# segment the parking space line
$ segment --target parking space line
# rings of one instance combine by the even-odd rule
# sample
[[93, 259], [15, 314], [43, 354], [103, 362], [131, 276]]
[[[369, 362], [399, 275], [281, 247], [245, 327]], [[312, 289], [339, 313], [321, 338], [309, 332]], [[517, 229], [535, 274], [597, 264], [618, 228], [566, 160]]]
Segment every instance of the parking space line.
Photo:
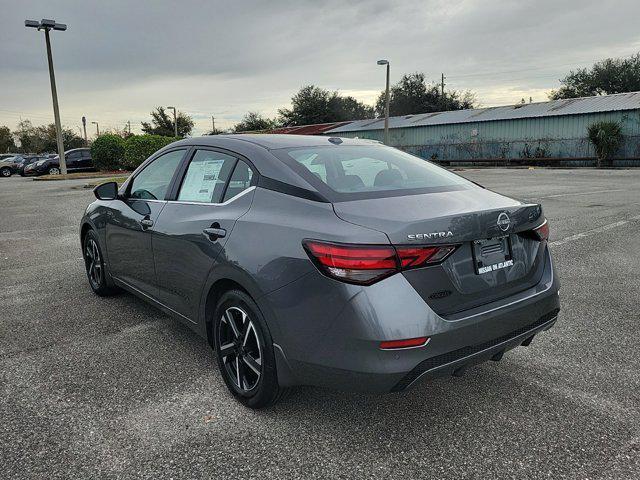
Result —
[[622, 226], [636, 220], [640, 220], [640, 215], [636, 215], [626, 220], [623, 220], [606, 225], [590, 230], [580, 233], [566, 237], [562, 239], [550, 242], [549, 241], [549, 245], [554, 246], [559, 246], [568, 243], [597, 234]]
[[602, 190], [586, 192], [564, 193], [538, 197], [535, 198], [542, 199], [555, 198], [567, 196], [573, 196], [588, 195], [602, 193], [606, 193], [619, 192], [626, 191], [626, 189], [611, 189], [607, 190]]

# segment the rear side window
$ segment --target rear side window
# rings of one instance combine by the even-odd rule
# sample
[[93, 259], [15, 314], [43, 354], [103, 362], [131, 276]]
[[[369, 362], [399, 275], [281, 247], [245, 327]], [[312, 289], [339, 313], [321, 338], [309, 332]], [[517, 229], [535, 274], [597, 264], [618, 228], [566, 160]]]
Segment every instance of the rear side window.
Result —
[[177, 168], [184, 156], [185, 150], [176, 150], [164, 154], [155, 159], [136, 175], [132, 182], [130, 192], [130, 197], [134, 198], [156, 200], [164, 200], [166, 193]]
[[228, 200], [238, 195], [250, 187], [255, 184], [255, 180], [256, 178], [251, 169], [244, 161], [238, 160], [237, 164], [235, 167], [224, 196], [223, 202]]
[[183, 181], [180, 190], [177, 200], [202, 203], [219, 203], [224, 192], [224, 188], [233, 168], [234, 168], [236, 161], [235, 157], [214, 151], [206, 150], [197, 150], [190, 163]]
[[465, 179], [429, 162], [396, 149], [379, 145], [332, 145], [306, 148], [285, 149], [274, 152], [277, 156], [323, 193], [337, 201], [364, 198], [373, 198], [398, 195], [473, 188], [473, 184]]

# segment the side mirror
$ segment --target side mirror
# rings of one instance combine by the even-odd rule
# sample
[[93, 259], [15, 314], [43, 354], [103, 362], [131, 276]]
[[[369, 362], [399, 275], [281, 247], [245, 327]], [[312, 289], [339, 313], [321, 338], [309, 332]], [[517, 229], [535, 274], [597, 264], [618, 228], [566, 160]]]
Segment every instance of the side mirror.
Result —
[[118, 186], [116, 182], [108, 182], [100, 185], [94, 188], [93, 192], [97, 199], [102, 200], [114, 200], [118, 198]]

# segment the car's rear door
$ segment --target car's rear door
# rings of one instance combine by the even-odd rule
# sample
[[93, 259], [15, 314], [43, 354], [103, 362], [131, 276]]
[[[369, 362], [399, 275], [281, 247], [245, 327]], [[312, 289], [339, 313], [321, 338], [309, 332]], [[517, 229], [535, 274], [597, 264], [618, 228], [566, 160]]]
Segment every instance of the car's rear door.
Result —
[[67, 169], [71, 170], [75, 170], [80, 168], [81, 162], [81, 151], [73, 151], [65, 154], [65, 161]]
[[90, 169], [94, 167], [93, 166], [90, 150], [83, 150], [79, 153], [81, 153], [81, 157], [79, 163], [78, 168], [86, 169]]
[[155, 226], [153, 240], [153, 249], [159, 288], [159, 299], [166, 306], [194, 322], [198, 321], [199, 302], [204, 284], [217, 259], [224, 251], [224, 246], [238, 218], [249, 210], [252, 200], [256, 175], [246, 159], [242, 159], [232, 152], [207, 148], [196, 148], [183, 166], [182, 182], [177, 182], [173, 197], [162, 210]]
[[187, 149], [181, 148], [162, 153], [135, 175], [130, 182], [124, 200], [112, 202], [112, 207], [107, 210], [106, 243], [110, 271], [113, 276], [127, 285], [153, 298], [157, 298], [158, 290], [152, 250], [152, 236], [158, 216], [166, 204], [166, 197], [176, 176]]

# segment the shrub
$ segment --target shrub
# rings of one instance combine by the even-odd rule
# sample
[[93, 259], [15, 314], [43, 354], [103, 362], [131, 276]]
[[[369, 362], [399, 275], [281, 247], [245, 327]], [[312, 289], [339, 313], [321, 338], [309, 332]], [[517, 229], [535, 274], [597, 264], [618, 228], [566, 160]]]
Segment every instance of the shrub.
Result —
[[149, 157], [158, 150], [177, 140], [172, 137], [167, 137], [156, 135], [136, 135], [128, 138], [125, 142], [125, 166], [128, 168], [135, 169]]
[[100, 170], [115, 170], [124, 168], [125, 148], [125, 142], [123, 138], [117, 135], [109, 134], [104, 134], [94, 140], [91, 147], [91, 154], [93, 162], [96, 168]]
[[588, 127], [588, 138], [594, 146], [596, 153], [598, 168], [602, 167], [618, 150], [622, 141], [622, 135], [620, 123], [609, 121], [601, 121], [593, 124]]

